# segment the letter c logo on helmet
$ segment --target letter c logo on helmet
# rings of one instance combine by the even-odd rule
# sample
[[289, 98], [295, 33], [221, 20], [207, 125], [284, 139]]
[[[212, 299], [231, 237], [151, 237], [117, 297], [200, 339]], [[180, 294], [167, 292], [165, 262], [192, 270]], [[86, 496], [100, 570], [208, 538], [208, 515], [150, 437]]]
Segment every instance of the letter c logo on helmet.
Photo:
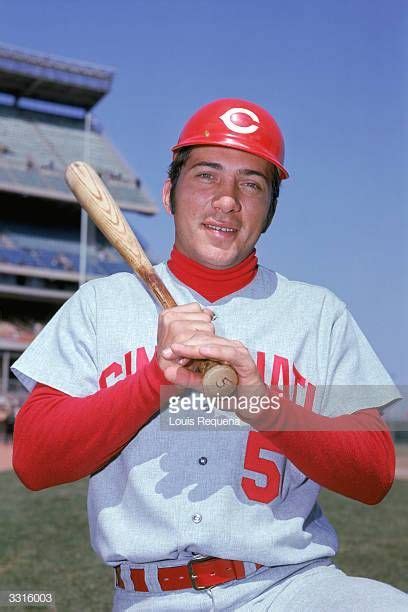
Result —
[[230, 109], [223, 114], [219, 118], [223, 121], [227, 128], [237, 133], [246, 134], [254, 133], [260, 126], [253, 123], [248, 124], [248, 119], [259, 124], [260, 122], [258, 116], [251, 110], [244, 108], [237, 107]]
[[184, 147], [209, 145], [238, 149], [255, 155], [268, 161], [277, 167], [281, 179], [287, 178], [288, 174], [284, 166], [284, 140], [279, 127], [274, 118], [262, 107], [246, 100], [231, 98], [226, 98], [213, 101], [200, 108], [185, 124], [180, 134], [177, 144], [172, 147], [172, 151], [175, 152]]

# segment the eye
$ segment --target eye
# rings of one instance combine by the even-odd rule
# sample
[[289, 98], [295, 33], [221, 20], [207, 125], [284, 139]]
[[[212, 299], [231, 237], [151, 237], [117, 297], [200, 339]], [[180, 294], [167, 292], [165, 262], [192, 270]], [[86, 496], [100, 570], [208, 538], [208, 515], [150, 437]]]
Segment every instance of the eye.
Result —
[[201, 172], [197, 175], [199, 178], [203, 178], [205, 180], [210, 180], [214, 178], [212, 173], [207, 172]]
[[249, 190], [250, 191], [256, 192], [261, 191], [261, 187], [258, 183], [249, 181], [248, 181], [243, 184], [245, 188]]

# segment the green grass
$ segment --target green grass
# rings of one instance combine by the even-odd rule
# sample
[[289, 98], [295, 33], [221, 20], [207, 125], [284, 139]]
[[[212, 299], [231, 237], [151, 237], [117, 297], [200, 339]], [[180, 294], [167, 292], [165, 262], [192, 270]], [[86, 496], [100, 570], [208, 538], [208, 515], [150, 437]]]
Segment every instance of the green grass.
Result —
[[400, 481], [396, 480], [392, 489], [383, 502], [375, 506], [368, 506], [324, 490], [320, 496], [320, 503], [326, 515], [335, 527], [339, 536], [340, 550], [336, 558], [336, 563], [338, 567], [350, 575], [363, 576], [386, 582], [404, 591], [408, 591], [408, 481]]
[[[55, 592], [57, 609], [64, 612], [107, 612], [111, 610], [113, 577], [111, 570], [100, 562], [90, 547], [86, 511], [86, 498], [87, 480], [36, 493], [27, 491], [12, 473], [1, 473], [0, 478], [0, 590], [13, 589], [27, 590], [35, 589]], [[407, 532], [408, 482], [396, 482], [393, 489], [384, 502], [377, 507], [368, 507], [327, 492], [322, 493], [321, 502], [329, 518], [338, 530], [342, 550], [337, 558], [337, 565], [349, 574], [362, 575], [388, 582], [403, 590], [408, 590], [408, 551]]]
[[26, 590], [34, 589], [55, 592], [57, 611], [89, 612], [110, 612], [113, 593], [113, 581], [112, 570], [100, 562], [90, 547], [86, 510], [86, 500], [87, 480], [34, 493], [26, 490], [12, 473], [1, 473], [0, 481], [0, 590], [15, 588]]

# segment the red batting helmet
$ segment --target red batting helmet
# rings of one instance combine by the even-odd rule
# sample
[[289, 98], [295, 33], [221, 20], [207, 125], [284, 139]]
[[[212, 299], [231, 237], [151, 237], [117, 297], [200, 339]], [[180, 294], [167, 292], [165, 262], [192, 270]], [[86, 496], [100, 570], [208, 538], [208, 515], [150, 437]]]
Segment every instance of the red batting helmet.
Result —
[[273, 164], [278, 168], [281, 180], [287, 178], [288, 174], [283, 165], [284, 161], [284, 143], [282, 134], [275, 120], [265, 109], [251, 102], [240, 99], [228, 98], [214, 101], [202, 107], [188, 120], [183, 129], [176, 145], [172, 147], [172, 152], [184, 147], [198, 145], [217, 145], [242, 150], [253, 154], [265, 159]]

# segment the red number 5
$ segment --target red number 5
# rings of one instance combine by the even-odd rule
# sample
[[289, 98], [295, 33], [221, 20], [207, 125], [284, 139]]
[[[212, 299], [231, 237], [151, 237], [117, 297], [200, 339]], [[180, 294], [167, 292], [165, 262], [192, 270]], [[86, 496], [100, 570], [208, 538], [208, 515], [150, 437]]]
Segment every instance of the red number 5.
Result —
[[241, 482], [243, 490], [249, 499], [264, 503], [269, 503], [275, 499], [279, 494], [280, 478], [280, 473], [276, 465], [272, 460], [266, 459], [260, 457], [260, 451], [263, 449], [279, 452], [276, 446], [260, 433], [252, 431], [248, 436], [246, 452], [244, 463], [244, 468], [266, 476], [266, 486], [259, 486], [253, 478], [243, 477]]

